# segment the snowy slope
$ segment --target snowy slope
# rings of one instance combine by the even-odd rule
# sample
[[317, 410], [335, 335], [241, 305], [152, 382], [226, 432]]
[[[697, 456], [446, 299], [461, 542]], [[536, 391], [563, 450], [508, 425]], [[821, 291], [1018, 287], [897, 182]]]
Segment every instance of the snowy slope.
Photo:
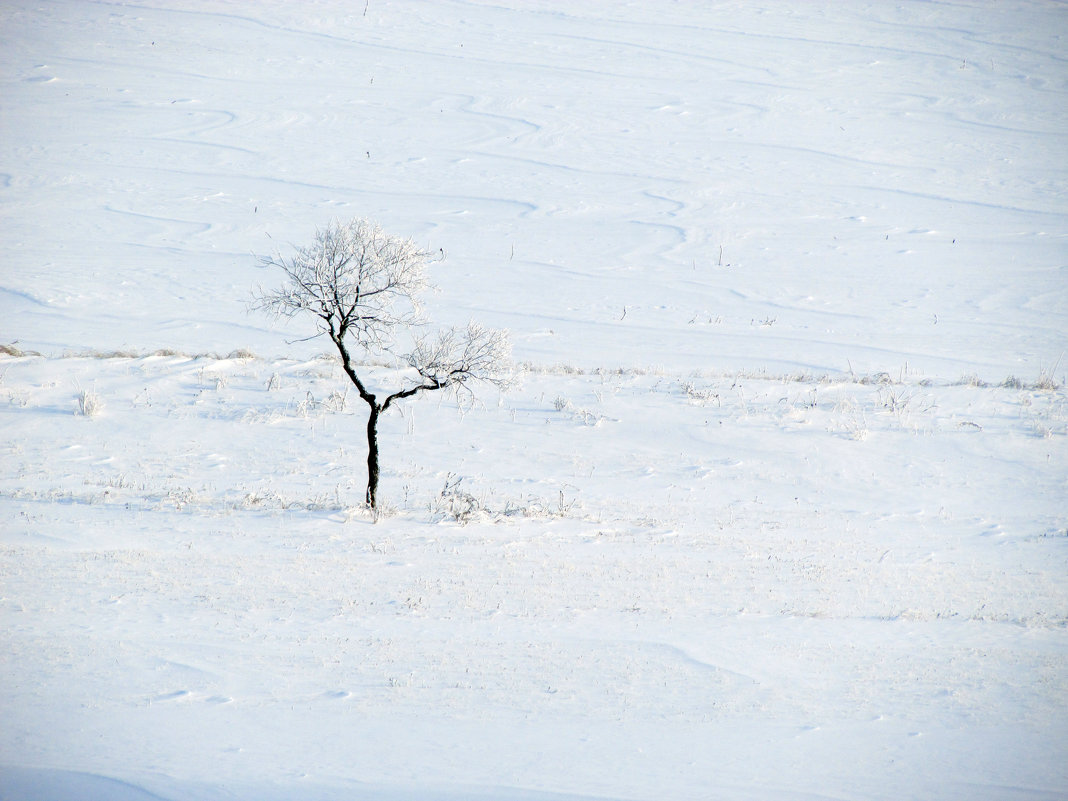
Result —
[[340, 4], [183, 3], [180, 8], [78, 3], [5, 9], [4, 226], [13, 251], [5, 270], [10, 337], [49, 353], [73, 347], [283, 352], [282, 340], [243, 315], [247, 287], [263, 278], [247, 255], [308, 240], [310, 230], [333, 216], [365, 215], [449, 253], [441, 313], [485, 316], [516, 331], [519, 356], [600, 366], [740, 367], [884, 370], [902, 366], [951, 377], [976, 369], [989, 381], [1051, 368], [1064, 348], [1065, 62], [1059, 40], [1067, 12], [1058, 6], [911, 4], [897, 8], [684, 3], [656, 10], [595, 3], [568, 14], [537, 3], [512, 9], [474, 3]]
[[[1068, 344], [1068, 70], [1062, 50], [1068, 10], [1061, 4], [582, 3], [490, 2], [7, 3], [0, 11], [0, 233], [6, 245], [0, 292], [0, 798], [766, 799], [1057, 798], [1068, 795], [1068, 401], [1063, 354]], [[472, 318], [511, 330], [523, 385], [463, 409], [433, 396], [407, 402], [382, 425], [384, 516], [362, 511], [364, 409], [310, 330], [247, 313], [251, 287], [278, 281], [255, 258], [307, 241], [317, 224], [362, 215], [444, 254], [427, 308], [446, 323]], [[392, 369], [364, 366], [376, 386], [396, 385]]]

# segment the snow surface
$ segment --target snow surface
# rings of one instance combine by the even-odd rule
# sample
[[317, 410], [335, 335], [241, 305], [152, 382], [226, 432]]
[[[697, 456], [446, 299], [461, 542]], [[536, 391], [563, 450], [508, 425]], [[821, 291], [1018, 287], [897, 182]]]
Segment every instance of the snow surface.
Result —
[[[0, 455], [0, 799], [506, 799], [1048, 799], [1068, 797], [1068, 100], [1068, 5], [1053, 3], [839, 3], [255, 2], [77, 2], [0, 6]], [[312, 329], [247, 313], [252, 287], [278, 281], [255, 258], [308, 242], [316, 225], [360, 215], [445, 254], [427, 310], [441, 322], [477, 321], [511, 330], [522, 386], [462, 407], [434, 395], [408, 401], [382, 421], [384, 515], [362, 510], [365, 409]], [[388, 365], [361, 368], [383, 389], [404, 378]]]

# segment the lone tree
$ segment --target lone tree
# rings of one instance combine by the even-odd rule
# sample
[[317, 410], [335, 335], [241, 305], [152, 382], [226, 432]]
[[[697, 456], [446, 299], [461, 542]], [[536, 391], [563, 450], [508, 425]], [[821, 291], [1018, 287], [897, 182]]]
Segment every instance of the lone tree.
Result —
[[[417, 333], [426, 325], [419, 313], [418, 294], [428, 286], [424, 273], [431, 254], [418, 248], [412, 241], [384, 233], [378, 225], [360, 218], [346, 223], [336, 222], [316, 232], [314, 244], [298, 249], [293, 257], [266, 257], [261, 260], [263, 267], [280, 268], [286, 279], [282, 288], [255, 293], [253, 307], [282, 317], [311, 316], [315, 321], [318, 336], [327, 335], [338, 351], [344, 371], [370, 410], [366, 427], [368, 447], [366, 503], [376, 509], [379, 472], [378, 420], [396, 402], [423, 392], [439, 391], [472, 392], [471, 383], [481, 381], [504, 388], [510, 381], [508, 334], [472, 323], [463, 328], [447, 327], [432, 335]], [[399, 359], [409, 370], [401, 388], [383, 397], [369, 391], [353, 360], [354, 349], [369, 354], [389, 354]], [[410, 342], [407, 350], [398, 342]]]

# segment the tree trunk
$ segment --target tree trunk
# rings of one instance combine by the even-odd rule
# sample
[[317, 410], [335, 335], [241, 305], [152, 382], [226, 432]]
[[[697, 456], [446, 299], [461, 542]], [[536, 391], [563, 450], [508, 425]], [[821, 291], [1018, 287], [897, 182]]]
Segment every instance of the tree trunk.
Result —
[[367, 426], [368, 454], [367, 458], [368, 474], [368, 481], [366, 495], [366, 502], [373, 510], [376, 506], [376, 498], [379, 479], [379, 452], [377, 438], [377, 425], [379, 414], [381, 410], [377, 404], [371, 402]]

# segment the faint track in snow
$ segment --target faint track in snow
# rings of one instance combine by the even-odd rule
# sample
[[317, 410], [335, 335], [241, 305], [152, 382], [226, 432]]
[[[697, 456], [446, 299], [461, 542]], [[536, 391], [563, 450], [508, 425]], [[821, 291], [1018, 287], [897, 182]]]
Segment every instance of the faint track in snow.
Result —
[[0, 292], [7, 296], [12, 304], [18, 302], [27, 303], [36, 306], [48, 308], [51, 305], [28, 292], [24, 291], [0, 286]]

